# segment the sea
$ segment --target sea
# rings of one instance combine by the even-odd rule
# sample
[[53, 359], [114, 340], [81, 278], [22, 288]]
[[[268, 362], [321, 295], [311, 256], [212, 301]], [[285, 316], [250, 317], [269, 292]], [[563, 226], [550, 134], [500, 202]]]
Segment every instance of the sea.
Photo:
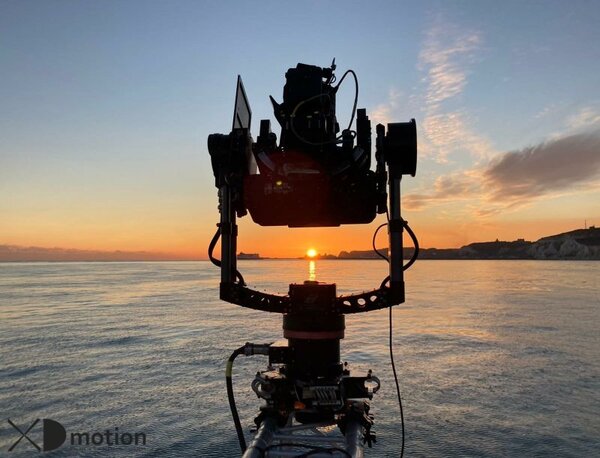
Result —
[[[240, 457], [238, 444], [226, 397], [225, 363], [232, 351], [247, 342], [268, 343], [282, 338], [281, 315], [260, 312], [221, 302], [218, 298], [219, 270], [207, 262], [73, 262], [65, 263], [0, 263], [0, 456], [183, 457]], [[406, 303], [393, 308], [393, 344], [404, 409], [407, 457], [600, 457], [600, 263], [579, 261], [433, 261], [419, 261], [406, 272]], [[341, 356], [358, 376], [371, 369], [383, 385], [370, 404], [378, 441], [365, 457], [399, 457], [401, 425], [388, 348], [388, 310], [348, 316]], [[341, 295], [375, 288], [386, 275], [387, 263], [373, 260], [246, 260], [238, 264], [248, 284], [256, 289], [285, 294], [289, 284], [312, 280], [335, 283]], [[261, 404], [249, 387], [256, 372], [267, 368], [264, 356], [237, 358], [233, 376], [237, 404], [247, 434]], [[115, 434], [131, 438], [143, 433], [147, 443], [111, 445], [71, 445], [69, 439], [53, 451], [44, 452], [44, 419], [60, 423], [68, 433]]]

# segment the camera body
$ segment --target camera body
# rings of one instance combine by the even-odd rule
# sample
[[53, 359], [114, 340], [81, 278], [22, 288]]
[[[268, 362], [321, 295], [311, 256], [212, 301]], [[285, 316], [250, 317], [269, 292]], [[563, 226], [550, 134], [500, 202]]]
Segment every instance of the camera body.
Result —
[[[245, 177], [245, 204], [255, 222], [263, 226], [286, 225], [291, 227], [312, 226], [338, 226], [342, 224], [362, 224], [371, 222], [375, 218], [378, 194], [375, 174], [370, 170], [371, 142], [370, 121], [362, 109], [357, 120], [359, 134], [345, 130], [339, 135], [340, 129], [336, 117], [336, 94], [339, 86], [333, 87], [334, 68], [322, 68], [310, 65], [300, 64], [287, 71], [282, 104], [277, 103], [271, 96], [275, 117], [281, 128], [280, 145], [276, 146], [276, 137], [271, 133], [269, 120], [261, 121], [260, 134], [253, 150], [260, 174]], [[358, 143], [353, 145], [355, 135]]]
[[[378, 213], [385, 213], [387, 196], [386, 187], [387, 174], [384, 154], [378, 154], [376, 171], [371, 170], [371, 123], [364, 108], [356, 110], [356, 130], [345, 129], [341, 131], [336, 116], [336, 94], [340, 85], [333, 86], [335, 65], [325, 68], [300, 63], [287, 71], [282, 103], [278, 103], [271, 97], [275, 117], [281, 128], [279, 145], [269, 120], [261, 120], [258, 139], [254, 143], [249, 133], [251, 113], [240, 78], [238, 82], [233, 128], [229, 135], [214, 134], [209, 137], [208, 145], [218, 188], [226, 181], [236, 189], [234, 204], [238, 217], [249, 212], [254, 222], [263, 226], [315, 227], [370, 223]], [[414, 130], [414, 156], [416, 165], [416, 130]], [[387, 143], [400, 143], [386, 140], [381, 146], [384, 151]]]

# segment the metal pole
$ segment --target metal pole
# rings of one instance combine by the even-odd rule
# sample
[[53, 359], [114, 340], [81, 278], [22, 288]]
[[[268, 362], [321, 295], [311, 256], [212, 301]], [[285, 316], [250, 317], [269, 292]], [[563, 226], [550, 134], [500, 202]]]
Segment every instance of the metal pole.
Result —
[[265, 456], [265, 450], [270, 444], [277, 429], [277, 420], [273, 417], [266, 417], [262, 422], [254, 438], [241, 458], [261, 458]]
[[221, 204], [220, 220], [221, 242], [221, 283], [226, 284], [233, 283], [235, 279], [236, 265], [236, 233], [235, 214], [231, 204], [231, 191], [229, 186], [225, 184], [219, 189]]
[[363, 439], [364, 435], [362, 425], [356, 420], [352, 420], [347, 423], [345, 436], [346, 448], [345, 448], [349, 455], [354, 458], [364, 458]]
[[389, 237], [390, 243], [390, 289], [392, 302], [395, 304], [402, 303], [404, 299], [403, 257], [403, 233], [404, 223], [401, 216], [401, 201], [400, 190], [401, 176], [394, 177], [395, 174], [390, 173], [389, 189], [390, 203]]

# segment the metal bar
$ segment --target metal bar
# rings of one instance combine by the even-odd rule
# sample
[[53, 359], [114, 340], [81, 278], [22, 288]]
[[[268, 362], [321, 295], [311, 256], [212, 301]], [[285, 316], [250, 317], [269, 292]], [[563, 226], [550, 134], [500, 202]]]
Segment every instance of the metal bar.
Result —
[[390, 205], [391, 214], [389, 224], [390, 258], [389, 269], [390, 267], [390, 282], [391, 304], [397, 304], [404, 302], [403, 254], [403, 221], [401, 216], [400, 189], [401, 176], [395, 177], [390, 175], [389, 187]]
[[305, 424], [300, 424], [293, 426], [289, 426], [282, 428], [279, 429], [279, 432], [283, 433], [296, 431], [309, 429], [314, 428], [333, 426], [336, 424], [334, 423], [309, 423]]
[[221, 284], [233, 283], [235, 279], [236, 264], [235, 263], [236, 257], [235, 246], [235, 235], [233, 228], [235, 225], [235, 215], [232, 209], [231, 200], [231, 191], [228, 185], [224, 184], [219, 190], [221, 205], [220, 212], [221, 250]]
[[[280, 458], [291, 457], [297, 457], [303, 453], [298, 451], [288, 450], [270, 450], [264, 456], [268, 458], [275, 458], [282, 457]], [[324, 452], [310, 453], [310, 458], [330, 458], [347, 457], [347, 454], [337, 451], [331, 452]], [[351, 457], [355, 458], [352, 454]]]
[[354, 421], [349, 421], [346, 427], [345, 439], [346, 441], [346, 450], [352, 458], [364, 458], [364, 450], [363, 445], [364, 433], [362, 425], [356, 420], [352, 420]]
[[321, 435], [317, 436], [317, 435], [312, 436], [308, 435], [288, 434], [275, 433], [273, 436], [273, 440], [288, 441], [294, 441], [299, 443], [304, 442], [336, 443], [344, 443], [344, 436], [334, 437]]
[[[345, 436], [334, 437], [330, 436], [303, 434], [292, 434], [291, 431], [301, 431], [309, 429], [313, 429], [313, 433], [321, 433], [313, 428], [324, 426], [331, 426], [331, 423], [321, 424], [296, 425], [279, 429], [277, 425], [277, 419], [273, 417], [266, 417], [262, 422], [257, 432], [242, 458], [273, 458], [296, 457], [312, 449], [324, 449], [323, 452], [315, 450], [310, 453], [311, 458], [330, 458], [341, 457], [364, 458], [362, 442], [363, 438], [363, 429], [359, 421], [352, 421], [348, 423]], [[344, 451], [325, 450], [325, 449], [337, 448]], [[283, 445], [287, 443], [296, 445]], [[281, 443], [281, 447], [276, 446]], [[306, 444], [306, 448], [301, 446]]]
[[265, 453], [266, 448], [270, 445], [274, 434], [277, 429], [277, 420], [273, 417], [266, 417], [262, 422], [254, 438], [241, 458], [261, 458], [266, 456]]

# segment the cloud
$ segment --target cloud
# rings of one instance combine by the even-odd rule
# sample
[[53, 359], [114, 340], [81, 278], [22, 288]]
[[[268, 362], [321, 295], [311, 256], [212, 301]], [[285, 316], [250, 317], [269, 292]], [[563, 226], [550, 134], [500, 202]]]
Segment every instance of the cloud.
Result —
[[600, 131], [592, 131], [585, 133], [575, 134], [523, 149], [519, 151], [509, 152], [491, 162], [482, 175], [485, 185], [489, 190], [491, 200], [528, 200], [542, 196], [552, 192], [567, 189], [592, 180], [600, 173]]
[[425, 207], [433, 204], [448, 203], [476, 197], [479, 193], [481, 180], [478, 178], [479, 172], [476, 170], [465, 170], [451, 173], [437, 178], [431, 191], [427, 193], [411, 193], [406, 195], [403, 199], [403, 206], [409, 210], [419, 210]]
[[404, 200], [405, 206], [412, 210], [419, 210], [428, 206], [470, 199], [469, 208], [475, 216], [483, 217], [492, 215], [502, 211], [514, 210], [530, 204], [537, 200], [562, 194], [600, 188], [600, 129], [597, 129], [550, 140], [537, 145], [502, 154], [493, 159], [471, 169], [453, 172], [438, 178], [430, 192], [412, 193], [407, 195]]
[[572, 115], [567, 118], [567, 126], [572, 130], [581, 130], [593, 128], [600, 128], [600, 115], [594, 108], [590, 107], [583, 107], [576, 113]]
[[432, 113], [426, 116], [422, 123], [422, 127], [425, 144], [425, 148], [420, 148], [420, 152], [430, 156], [434, 156], [438, 162], [443, 163], [448, 162], [450, 155], [457, 152], [463, 151], [480, 160], [490, 158], [496, 153], [489, 141], [485, 138], [475, 133], [469, 126], [468, 118], [463, 112], [457, 111], [443, 113]]
[[476, 133], [469, 127], [471, 123], [465, 111], [455, 108], [456, 101], [466, 88], [468, 81], [468, 70], [471, 63], [475, 61], [482, 42], [481, 34], [475, 31], [466, 31], [455, 26], [444, 22], [439, 18], [428, 31], [419, 58], [418, 68], [425, 73], [422, 81], [426, 84], [423, 104], [424, 106], [424, 117], [422, 123], [422, 141], [424, 154], [433, 158], [440, 163], [448, 162], [450, 156], [456, 153], [466, 153], [478, 159], [491, 157], [495, 153], [489, 141]]
[[[467, 84], [470, 64], [476, 60], [482, 40], [481, 34], [472, 30], [468, 31], [446, 22], [440, 16], [431, 25], [425, 34], [424, 40], [417, 67], [423, 74], [421, 91], [404, 100], [416, 111], [421, 111], [421, 116], [416, 115], [419, 128], [419, 152], [421, 157], [429, 157], [440, 163], [447, 163], [454, 154], [466, 153], [479, 160], [490, 157], [496, 153], [487, 139], [477, 134], [469, 127], [472, 123], [467, 112], [456, 107], [459, 97], [464, 91]], [[396, 88], [391, 88], [386, 102], [376, 106], [369, 115], [374, 122], [385, 124], [396, 120], [401, 105], [402, 94]]]
[[394, 114], [400, 106], [400, 100], [403, 94], [395, 88], [393, 86], [389, 91], [388, 102], [378, 105], [373, 109], [372, 109], [369, 115], [372, 121], [372, 125], [376, 125], [380, 123], [385, 125], [394, 121]]
[[[457, 164], [467, 154], [474, 159], [474, 165], [465, 170], [455, 170], [438, 178], [430, 189], [406, 195], [403, 202], [409, 210], [419, 210], [434, 205], [462, 202], [460, 207], [453, 206], [455, 211], [482, 217], [505, 211], [514, 211], [540, 199], [600, 189], [600, 115], [593, 100], [564, 120], [565, 131], [555, 133], [538, 145], [503, 153], [496, 150], [487, 138], [474, 130], [472, 117], [461, 104], [461, 96], [468, 87], [470, 68], [479, 58], [483, 49], [483, 35], [477, 31], [461, 28], [446, 22], [440, 15], [427, 30], [419, 58], [418, 68], [423, 74], [423, 91], [418, 100], [423, 108], [419, 132], [419, 151], [421, 157], [431, 157], [439, 163]], [[535, 118], [543, 118], [559, 110], [551, 103], [537, 114]]]
[[535, 119], [539, 119], [548, 116], [548, 115], [557, 111], [557, 107], [555, 103], [551, 103], [543, 108], [536, 114], [534, 116]]
[[427, 32], [425, 43], [419, 58], [419, 66], [426, 70], [427, 93], [425, 99], [429, 109], [436, 109], [443, 102], [462, 93], [467, 83], [467, 75], [465, 69], [466, 62], [472, 58], [480, 43], [481, 39], [479, 34], [475, 32], [460, 32], [454, 27], [439, 21]]

